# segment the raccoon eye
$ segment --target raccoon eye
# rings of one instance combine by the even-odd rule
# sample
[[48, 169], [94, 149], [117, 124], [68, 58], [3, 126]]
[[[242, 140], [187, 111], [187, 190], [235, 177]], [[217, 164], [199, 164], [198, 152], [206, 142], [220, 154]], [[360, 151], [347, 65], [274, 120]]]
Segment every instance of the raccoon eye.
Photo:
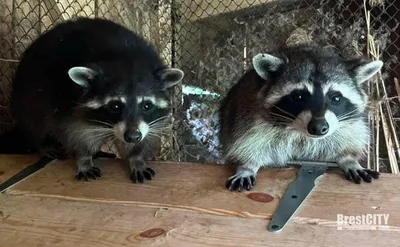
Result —
[[300, 102], [298, 101], [303, 101], [305, 99], [304, 95], [300, 92], [294, 92], [291, 96], [293, 101]]
[[337, 104], [341, 102], [342, 96], [343, 95], [337, 94], [336, 94], [331, 97], [331, 101], [333, 104]]
[[148, 111], [149, 111], [154, 108], [154, 104], [153, 106], [152, 102], [148, 101], [146, 102], [144, 102], [142, 106], [143, 111], [147, 112]]
[[112, 112], [114, 113], [118, 113], [122, 111], [123, 107], [124, 106], [122, 102], [116, 101], [110, 101], [112, 102], [108, 103], [108, 109]]

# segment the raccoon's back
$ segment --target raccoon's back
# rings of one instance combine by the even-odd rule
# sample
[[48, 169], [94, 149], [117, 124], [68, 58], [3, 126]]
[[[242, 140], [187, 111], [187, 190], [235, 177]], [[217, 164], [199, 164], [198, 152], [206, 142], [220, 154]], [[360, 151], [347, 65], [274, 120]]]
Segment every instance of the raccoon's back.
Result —
[[79, 100], [82, 93], [81, 88], [70, 80], [67, 72], [72, 67], [98, 61], [113, 60], [132, 60], [138, 57], [145, 58], [140, 60], [158, 67], [161, 62], [157, 54], [153, 49], [144, 39], [122, 26], [106, 20], [100, 19], [80, 18], [76, 20], [71, 20], [57, 25], [36, 39], [26, 50], [23, 54], [14, 76], [11, 106], [13, 116], [17, 120], [47, 121], [57, 115], [70, 113], [70, 109], [75, 106], [75, 102]]
[[252, 125], [255, 120], [255, 115], [259, 113], [258, 108], [260, 105], [260, 101], [258, 94], [265, 85], [255, 72], [254, 70], [247, 71], [238, 82], [234, 84], [222, 102], [219, 110], [220, 118], [220, 139], [223, 144], [231, 143], [232, 139], [238, 138]]

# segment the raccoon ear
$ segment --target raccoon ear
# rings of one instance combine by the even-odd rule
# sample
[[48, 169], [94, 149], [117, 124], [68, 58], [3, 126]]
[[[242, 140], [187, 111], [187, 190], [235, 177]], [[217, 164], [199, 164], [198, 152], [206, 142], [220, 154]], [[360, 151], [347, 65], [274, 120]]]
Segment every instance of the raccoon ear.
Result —
[[98, 73], [94, 70], [86, 67], [72, 67], [68, 72], [69, 77], [77, 84], [83, 87], [90, 87], [90, 81], [94, 79]]
[[169, 68], [161, 70], [158, 74], [159, 76], [160, 77], [163, 84], [163, 89], [166, 89], [176, 85], [177, 84], [182, 80], [184, 76], [184, 72], [182, 70], [175, 68]]
[[352, 66], [351, 70], [353, 74], [353, 77], [358, 84], [361, 84], [368, 80], [372, 77], [382, 68], [383, 64], [383, 62], [379, 60], [375, 61], [369, 62], [360, 62], [357, 64]]
[[252, 60], [254, 69], [259, 76], [265, 80], [267, 80], [269, 74], [278, 71], [280, 67], [284, 64], [283, 60], [277, 57], [267, 54], [260, 53], [255, 56], [254, 56]]

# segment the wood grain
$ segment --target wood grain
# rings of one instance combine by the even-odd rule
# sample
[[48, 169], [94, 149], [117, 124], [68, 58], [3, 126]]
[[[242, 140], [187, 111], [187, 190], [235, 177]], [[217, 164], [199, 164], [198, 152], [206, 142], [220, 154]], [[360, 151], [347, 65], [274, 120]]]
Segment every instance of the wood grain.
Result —
[[0, 155], [0, 184], [2, 183], [16, 174], [21, 170], [26, 167], [34, 163], [39, 160], [39, 157], [34, 155], [29, 155], [24, 156], [18, 155]]
[[[258, 176], [258, 182], [253, 191], [241, 193], [227, 191], [224, 187], [224, 181], [233, 173], [232, 169], [222, 165], [197, 164], [151, 163], [157, 173], [154, 179], [143, 184], [132, 184], [129, 179], [128, 166], [122, 161], [98, 159], [94, 162], [102, 169], [103, 177], [99, 180], [88, 182], [75, 182], [73, 178], [76, 170], [74, 161], [53, 162], [37, 173], [0, 195], [0, 246], [172, 246], [328, 246], [395, 246], [400, 239], [400, 195], [393, 192], [400, 186], [400, 175], [383, 174], [381, 178], [369, 184], [353, 184], [344, 179], [341, 173], [333, 172], [326, 173], [317, 183], [315, 190], [284, 229], [279, 233], [269, 233], [266, 228], [279, 200], [288, 185], [295, 177], [296, 169], [281, 169], [261, 170]], [[368, 214], [379, 213], [389, 214], [389, 229], [385, 231], [339, 231], [336, 226], [337, 214], [352, 215]], [[250, 199], [249, 193], [259, 193], [273, 196], [270, 202], [261, 202]], [[0, 163], [12, 164], [5, 155]]]

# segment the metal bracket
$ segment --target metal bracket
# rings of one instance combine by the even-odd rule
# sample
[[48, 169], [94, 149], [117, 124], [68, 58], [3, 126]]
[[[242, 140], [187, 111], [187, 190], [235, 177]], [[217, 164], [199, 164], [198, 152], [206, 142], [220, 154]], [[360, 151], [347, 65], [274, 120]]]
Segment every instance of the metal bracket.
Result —
[[301, 167], [297, 173], [297, 178], [289, 184], [288, 188], [284, 195], [281, 199], [275, 212], [267, 228], [271, 232], [278, 232], [282, 230], [290, 219], [295, 213], [309, 195], [313, 189], [315, 185], [315, 180], [323, 174], [325, 173], [329, 166], [336, 166], [331, 164], [323, 162], [292, 162], [289, 164], [296, 165], [301, 165]]

